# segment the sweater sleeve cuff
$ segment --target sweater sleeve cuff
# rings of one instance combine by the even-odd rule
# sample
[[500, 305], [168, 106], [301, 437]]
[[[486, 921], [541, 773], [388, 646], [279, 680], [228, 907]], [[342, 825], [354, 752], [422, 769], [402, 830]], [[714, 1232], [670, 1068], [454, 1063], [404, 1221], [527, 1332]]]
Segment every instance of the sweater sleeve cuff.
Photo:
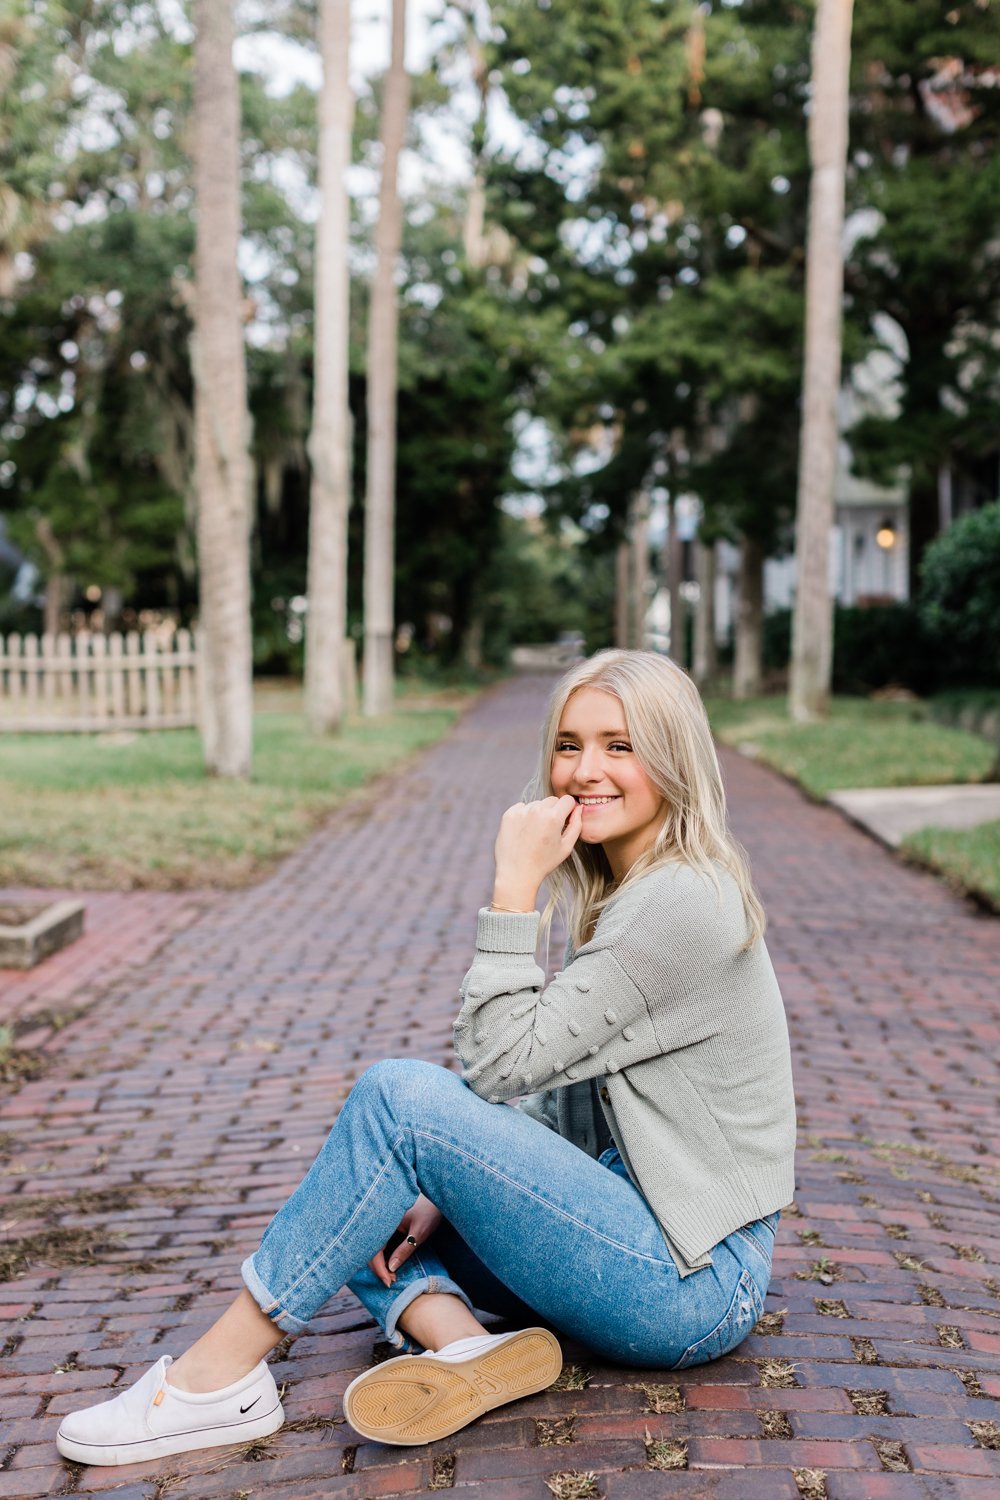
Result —
[[479, 911], [476, 944], [477, 951], [514, 954], [534, 954], [537, 944], [540, 915], [537, 911], [526, 913], [503, 913], [484, 908]]

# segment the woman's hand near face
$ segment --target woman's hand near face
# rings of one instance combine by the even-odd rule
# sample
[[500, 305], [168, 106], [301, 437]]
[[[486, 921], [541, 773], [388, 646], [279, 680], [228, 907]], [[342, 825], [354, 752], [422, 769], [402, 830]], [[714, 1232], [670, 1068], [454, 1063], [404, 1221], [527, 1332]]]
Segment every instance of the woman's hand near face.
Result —
[[503, 815], [494, 848], [496, 871], [493, 905], [510, 909], [529, 911], [534, 908], [539, 886], [570, 854], [579, 837], [582, 825], [582, 808], [571, 795], [512, 805]]

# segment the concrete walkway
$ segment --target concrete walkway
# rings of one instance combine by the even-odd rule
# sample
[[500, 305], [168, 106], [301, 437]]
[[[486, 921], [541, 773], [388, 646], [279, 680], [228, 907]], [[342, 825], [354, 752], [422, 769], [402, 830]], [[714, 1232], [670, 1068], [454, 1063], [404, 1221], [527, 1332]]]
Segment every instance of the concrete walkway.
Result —
[[[353, 1079], [376, 1058], [407, 1053], [446, 1063], [458, 983], [470, 957], [475, 909], [488, 894], [495, 823], [526, 780], [547, 681], [513, 681], [485, 696], [445, 740], [308, 843], [264, 885], [184, 911], [175, 931], [138, 961], [120, 944], [112, 967], [85, 967], [78, 995], [65, 964], [54, 970], [60, 1005], [81, 1008], [38, 1054], [39, 1076], [9, 1089], [0, 1117], [5, 1194], [0, 1252], [14, 1278], [2, 1289], [0, 1499], [114, 1492], [121, 1500], [306, 1500], [414, 1495], [452, 1486], [488, 1500], [678, 1497], [759, 1500], [988, 1500], [1000, 1487], [1000, 1226], [996, 1169], [1000, 921], [983, 916], [764, 769], [727, 752], [726, 769], [737, 831], [750, 850], [771, 920], [768, 942], [787, 998], [802, 1128], [797, 1203], [780, 1224], [775, 1277], [763, 1323], [732, 1357], [676, 1375], [612, 1367], [568, 1344], [565, 1386], [507, 1409], [429, 1449], [393, 1450], [362, 1441], [342, 1422], [339, 1394], [372, 1357], [373, 1325], [345, 1292], [276, 1366], [291, 1424], [251, 1450], [224, 1449], [122, 1470], [78, 1469], [59, 1460], [51, 1443], [60, 1415], [131, 1381], [150, 1360], [191, 1340], [239, 1288], [238, 1263], [312, 1156]], [[45, 1005], [45, 968], [34, 978], [29, 1010]]]
[[1000, 820], [1000, 784], [957, 784], [888, 788], [868, 788], [837, 791], [829, 794], [828, 801], [889, 846], [898, 847], [907, 836], [925, 828], [968, 829], [990, 821]]

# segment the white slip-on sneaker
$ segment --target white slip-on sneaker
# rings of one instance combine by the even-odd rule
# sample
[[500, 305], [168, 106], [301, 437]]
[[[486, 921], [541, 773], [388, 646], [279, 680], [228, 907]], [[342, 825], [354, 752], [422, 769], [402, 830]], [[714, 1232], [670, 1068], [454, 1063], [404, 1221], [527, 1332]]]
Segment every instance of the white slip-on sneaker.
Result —
[[562, 1354], [556, 1338], [544, 1328], [531, 1328], [507, 1334], [474, 1336], [454, 1342], [439, 1351], [393, 1357], [352, 1380], [343, 1397], [345, 1415], [357, 1432], [371, 1440], [397, 1445], [419, 1445], [450, 1435], [490, 1409], [545, 1389], [557, 1379], [562, 1367]]
[[275, 1382], [268, 1366], [262, 1362], [246, 1376], [221, 1390], [202, 1394], [184, 1392], [166, 1383], [166, 1369], [173, 1360], [165, 1355], [133, 1385], [109, 1401], [65, 1416], [55, 1439], [60, 1453], [71, 1460], [92, 1465], [117, 1465], [155, 1459], [185, 1451], [248, 1441], [278, 1431], [285, 1419]]

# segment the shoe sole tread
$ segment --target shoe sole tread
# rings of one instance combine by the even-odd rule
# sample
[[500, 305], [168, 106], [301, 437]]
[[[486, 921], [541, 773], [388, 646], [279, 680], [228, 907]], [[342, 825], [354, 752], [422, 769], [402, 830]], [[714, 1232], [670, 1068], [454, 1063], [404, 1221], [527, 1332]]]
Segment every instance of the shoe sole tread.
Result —
[[360, 1436], [393, 1445], [421, 1445], [449, 1435], [495, 1407], [544, 1390], [557, 1379], [562, 1367], [562, 1354], [555, 1337], [546, 1330], [535, 1327], [511, 1336], [499, 1349], [492, 1348], [459, 1361], [440, 1361], [431, 1353], [393, 1359], [356, 1378], [344, 1394], [344, 1413]]

